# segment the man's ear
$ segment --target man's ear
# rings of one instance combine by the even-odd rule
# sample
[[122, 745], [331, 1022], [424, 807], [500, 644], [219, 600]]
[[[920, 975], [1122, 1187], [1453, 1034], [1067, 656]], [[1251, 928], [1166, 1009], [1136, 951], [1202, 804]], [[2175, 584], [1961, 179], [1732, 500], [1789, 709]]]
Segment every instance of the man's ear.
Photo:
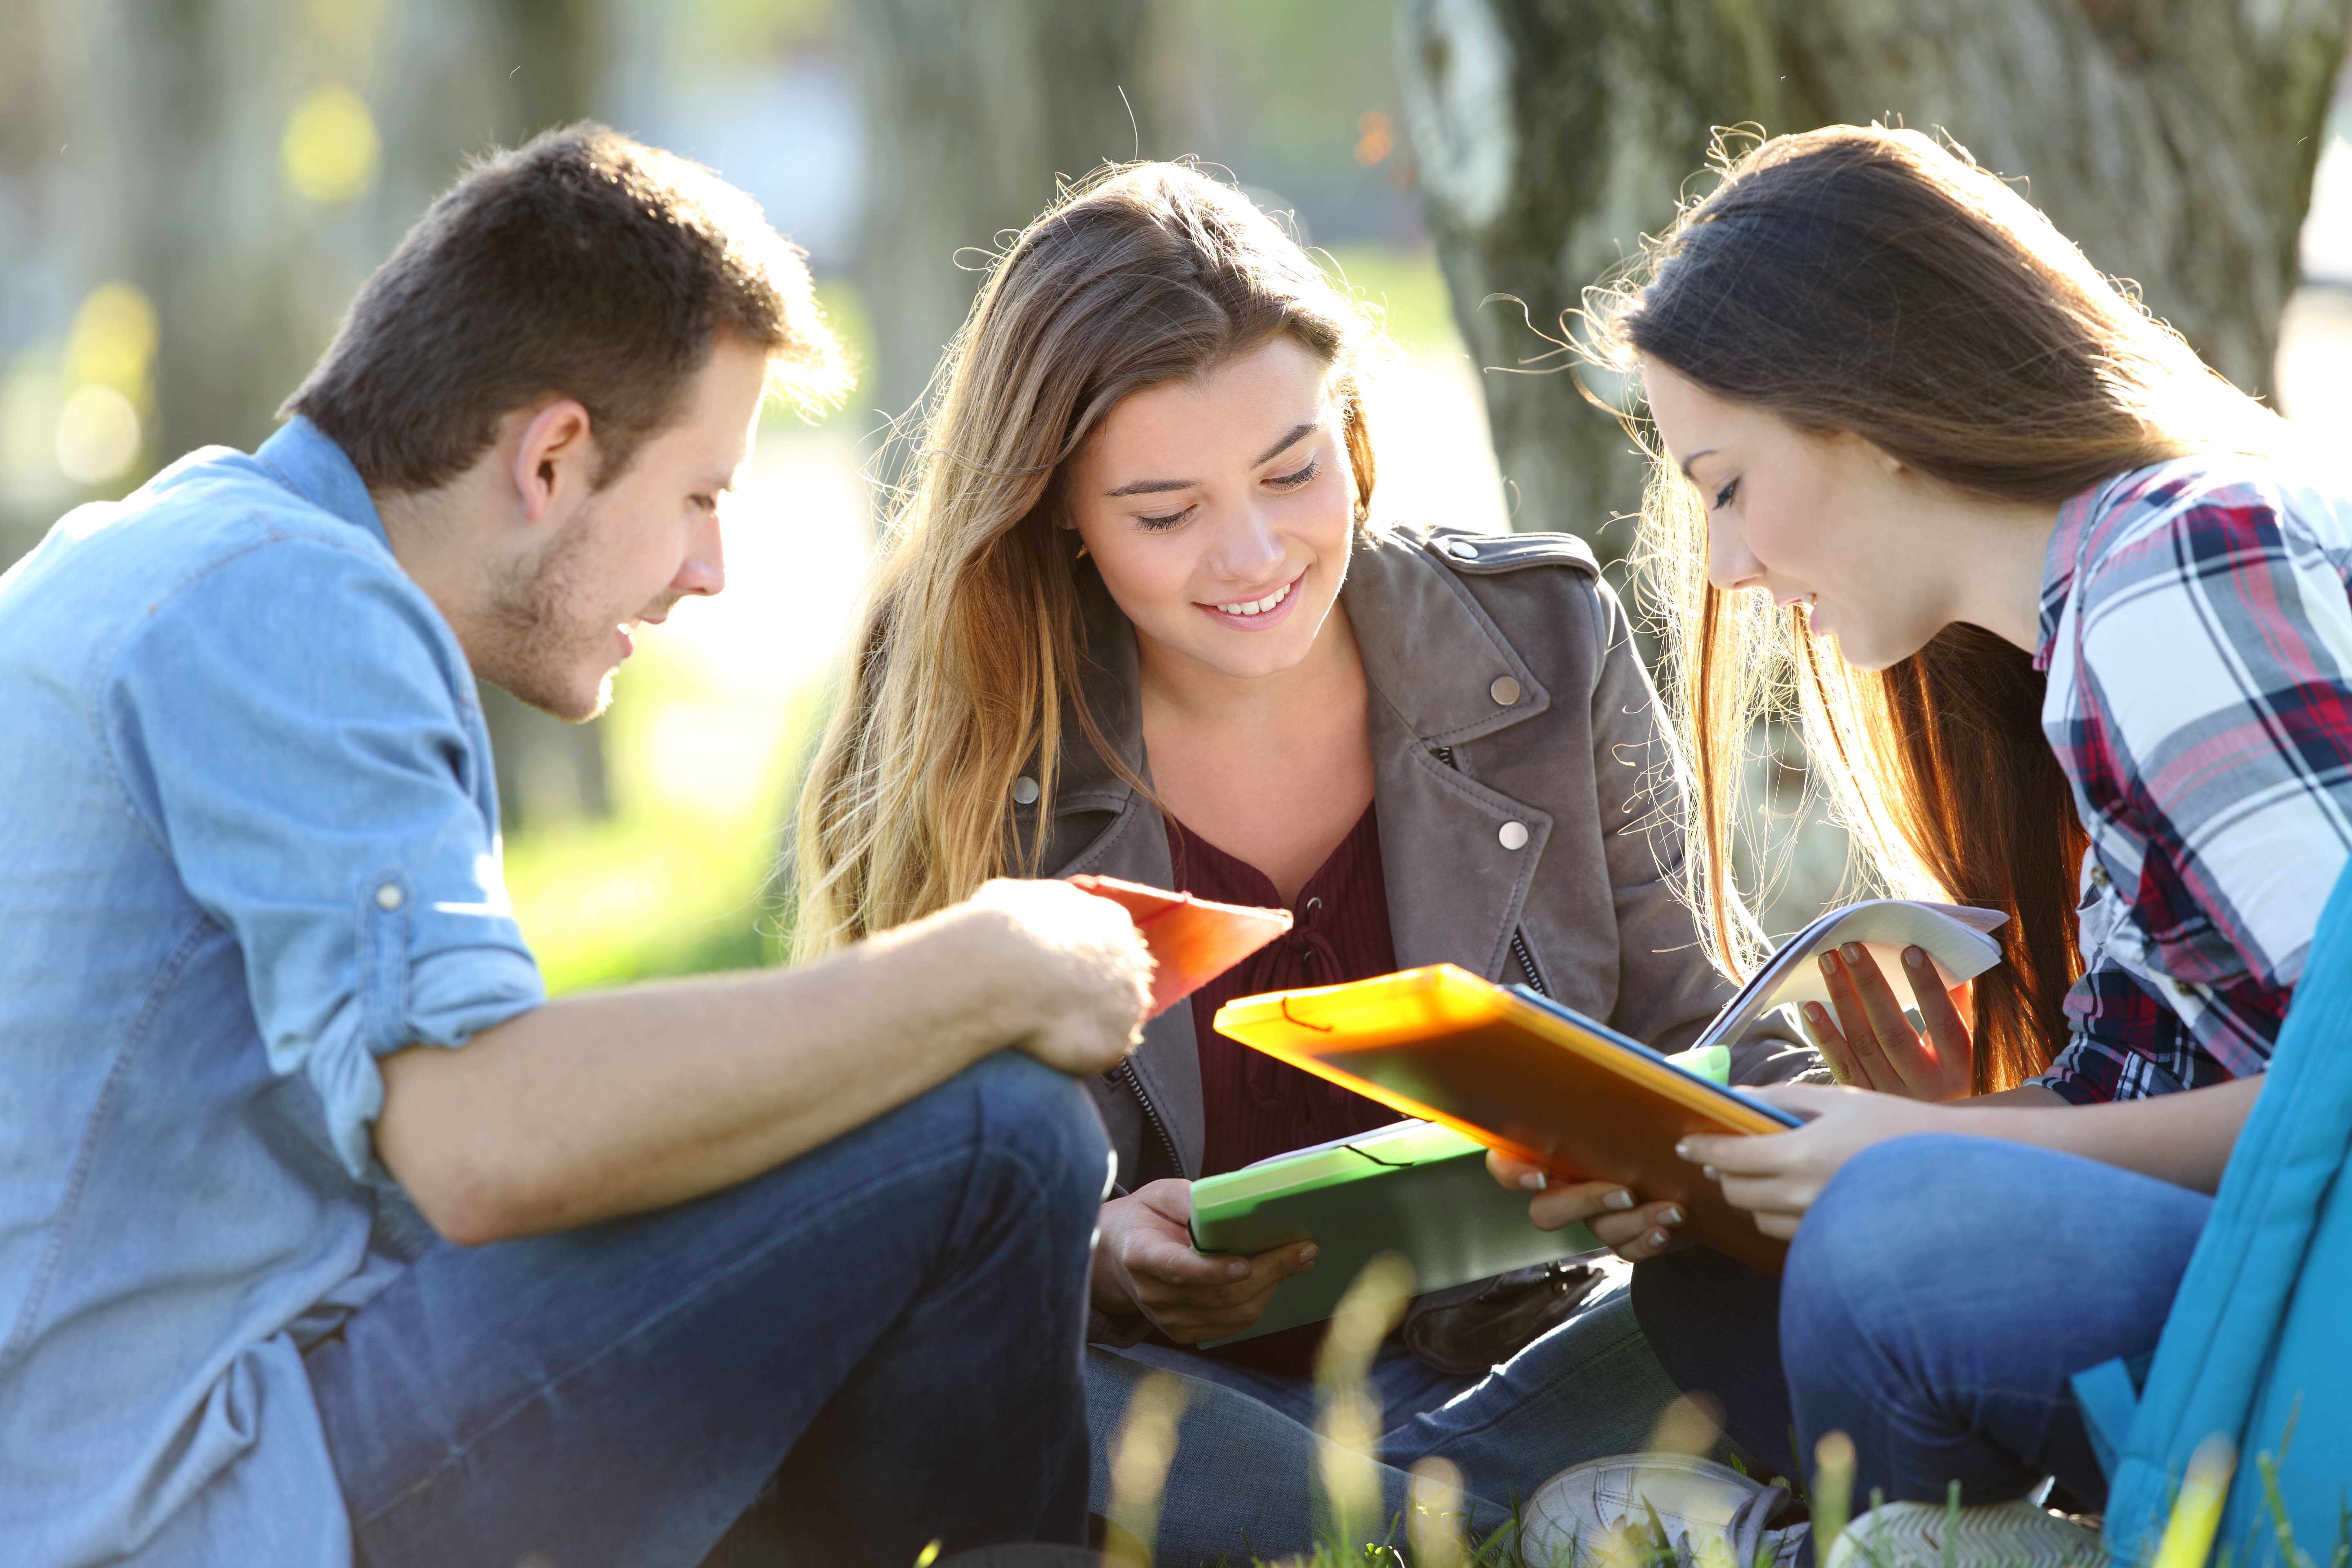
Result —
[[598, 459], [589, 413], [578, 400], [564, 398], [548, 404], [528, 417], [513, 454], [511, 474], [525, 521], [534, 526], [571, 512], [591, 494]]

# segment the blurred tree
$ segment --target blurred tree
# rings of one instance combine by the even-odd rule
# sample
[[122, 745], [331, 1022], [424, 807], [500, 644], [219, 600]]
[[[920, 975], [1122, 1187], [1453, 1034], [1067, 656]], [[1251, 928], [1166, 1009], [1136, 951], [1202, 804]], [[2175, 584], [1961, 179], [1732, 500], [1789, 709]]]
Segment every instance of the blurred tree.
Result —
[[875, 331], [875, 359], [864, 395], [894, 419], [914, 405], [971, 304], [986, 258], [1003, 231], [1024, 226], [1055, 196], [1056, 177], [1076, 178], [1107, 159], [1125, 160], [1150, 142], [1138, 86], [1147, 17], [1146, 0], [856, 0], [844, 8], [866, 106], [868, 171], [865, 216], [855, 274]]
[[[151, 464], [205, 443], [253, 447], [274, 428], [276, 409], [323, 348], [356, 287], [471, 155], [583, 113], [595, 65], [597, 7], [588, 0], [92, 0], [47, 11], [48, 144], [64, 148], [56, 237], [71, 253], [70, 274], [89, 283], [122, 279], [152, 301], [156, 337], [142, 440]], [[493, 691], [485, 695], [510, 823], [542, 808], [607, 808], [600, 731], [563, 725]]]
[[[1776, 132], [1894, 115], [1915, 128], [1944, 128], [1990, 169], [2032, 176], [2031, 195], [2102, 269], [2138, 280], [2149, 304], [2241, 387], [2268, 389], [2280, 312], [2297, 279], [2297, 241], [2352, 5], [2343, 0], [1400, 0], [1397, 43], [1407, 128], [1462, 334], [1483, 366], [1517, 366], [1542, 353], [1580, 292], [1667, 222], [1716, 126], [1753, 121]], [[1581, 531], [1612, 563], [1631, 545], [1628, 529], [1606, 526], [1641, 494], [1642, 472], [1614, 419], [1580, 400], [1575, 376], [1488, 372], [1485, 379], [1491, 429], [1519, 528]]]

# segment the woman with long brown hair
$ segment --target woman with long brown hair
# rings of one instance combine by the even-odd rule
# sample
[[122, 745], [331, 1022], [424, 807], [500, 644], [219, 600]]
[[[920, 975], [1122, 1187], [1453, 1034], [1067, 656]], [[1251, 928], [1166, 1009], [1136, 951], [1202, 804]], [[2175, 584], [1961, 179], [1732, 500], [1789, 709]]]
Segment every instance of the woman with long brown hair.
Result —
[[[1291, 936], [1150, 1024], [1135, 1056], [1095, 1086], [1118, 1160], [1097, 1250], [1087, 1371], [1100, 1484], [1130, 1390], [1153, 1367], [1188, 1378], [1192, 1395], [1160, 1519], [1160, 1552], [1172, 1558], [1277, 1554], [1308, 1546], [1318, 1458], [1311, 1359], [1320, 1326], [1201, 1350], [1255, 1323], [1275, 1288], [1314, 1261], [1311, 1243], [1238, 1260], [1195, 1254], [1187, 1235], [1191, 1180], [1391, 1121], [1393, 1113], [1226, 1041], [1206, 1025], [1224, 997], [1444, 962], [1541, 988], [1668, 1050], [1687, 1043], [1727, 995], [1674, 893], [1673, 780], [1651, 690], [1618, 604], [1572, 537], [1405, 531], [1374, 511], [1375, 444], [1366, 375], [1378, 335], [1364, 313], [1280, 227], [1234, 190], [1185, 167], [1151, 163], [1098, 173], [1027, 227], [994, 268], [935, 387], [840, 700], [803, 797], [802, 942], [821, 950], [924, 914], [994, 876], [1097, 872], [1296, 912]], [[1371, 1369], [1389, 1427], [1381, 1441], [1383, 1520], [1403, 1505], [1409, 1465], [1444, 1458], [1461, 1471], [1475, 1528], [1496, 1528], [1544, 1477], [1583, 1458], [1640, 1446], [1670, 1391], [1634, 1329], [1620, 1275], [1568, 1268], [1421, 1300]], [[1608, 1184], [1579, 1184], [1546, 1195], [1612, 1242], [1659, 1233], [1673, 1213]], [[1812, 1055], [1763, 1037], [1735, 1053], [1744, 1081], [1790, 1076]]]
[[[1896, 1555], [1956, 1480], [1980, 1515], [1969, 1538], [2019, 1561], [2068, 1541], [2019, 1500], [2044, 1474], [2095, 1507], [2105, 1484], [2066, 1386], [2073, 1372], [2153, 1347], [2352, 839], [2352, 507], [2299, 482], [2280, 421], [2213, 373], [2013, 190], [1953, 150], [1911, 132], [1840, 127], [1767, 141], [1737, 159], [1591, 313], [1603, 357], [1641, 378], [1657, 469], [1643, 508], [1649, 561], [1675, 657], [1668, 694], [1696, 780], [1688, 882], [1716, 947], [1741, 961], [1751, 931], [1727, 868], [1738, 743], [1767, 698], [1791, 686], [1812, 759], [1886, 886], [2009, 909], [2003, 967], [1978, 984], [1975, 1098], [1948, 1107], [1843, 1087], [1767, 1090], [1812, 1121], [1778, 1137], [1687, 1141], [1733, 1200], [1794, 1245], [1777, 1297], [1787, 1391], [1754, 1375], [1773, 1347], [1749, 1333], [1771, 1285], [1702, 1253], [1644, 1265], [1635, 1293], [1661, 1347], [1718, 1346], [1670, 1369], [1727, 1397], [1737, 1426], [1855, 1438], [1858, 1489], [1896, 1500], [1871, 1526]], [[1871, 1064], [1968, 1050], [1971, 1030], [1937, 986], [1918, 987], [1919, 1030], [1865, 953], [1826, 961], [1843, 1005], [1808, 1019], [1847, 1078], [1879, 1084]]]

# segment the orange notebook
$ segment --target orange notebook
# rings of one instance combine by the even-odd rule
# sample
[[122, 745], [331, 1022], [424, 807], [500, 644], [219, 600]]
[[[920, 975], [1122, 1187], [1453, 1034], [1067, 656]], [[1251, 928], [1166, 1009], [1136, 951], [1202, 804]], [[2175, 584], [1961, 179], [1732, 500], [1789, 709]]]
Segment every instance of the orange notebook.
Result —
[[1083, 874], [1067, 879], [1077, 888], [1120, 904], [1130, 914], [1155, 962], [1150, 1014], [1155, 1016], [1289, 930], [1294, 921], [1287, 910], [1220, 903], [1109, 878]]
[[1797, 1118], [1685, 1069], [1657, 1053], [1545, 997], [1496, 985], [1448, 963], [1346, 984], [1234, 999], [1213, 1020], [1218, 1032], [1414, 1117], [1443, 1123], [1486, 1145], [1571, 1179], [1621, 1182], [1645, 1201], [1673, 1200], [1686, 1211], [1683, 1231], [1732, 1258], [1777, 1272], [1786, 1244], [1760, 1234], [1750, 1215], [1726, 1203], [1717, 1185], [1673, 1152], [1678, 1139], [1694, 1132], [1774, 1133], [1800, 1124]]

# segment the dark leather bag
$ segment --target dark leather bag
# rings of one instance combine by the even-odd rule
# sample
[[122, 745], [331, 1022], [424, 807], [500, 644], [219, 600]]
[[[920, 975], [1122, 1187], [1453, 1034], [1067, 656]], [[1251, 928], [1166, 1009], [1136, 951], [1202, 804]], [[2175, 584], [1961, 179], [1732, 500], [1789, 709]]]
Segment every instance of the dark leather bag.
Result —
[[1452, 1376], [1481, 1376], [1572, 1316], [1606, 1278], [1594, 1264], [1556, 1259], [1421, 1299], [1408, 1314], [1402, 1331], [1406, 1346], [1422, 1363]]

